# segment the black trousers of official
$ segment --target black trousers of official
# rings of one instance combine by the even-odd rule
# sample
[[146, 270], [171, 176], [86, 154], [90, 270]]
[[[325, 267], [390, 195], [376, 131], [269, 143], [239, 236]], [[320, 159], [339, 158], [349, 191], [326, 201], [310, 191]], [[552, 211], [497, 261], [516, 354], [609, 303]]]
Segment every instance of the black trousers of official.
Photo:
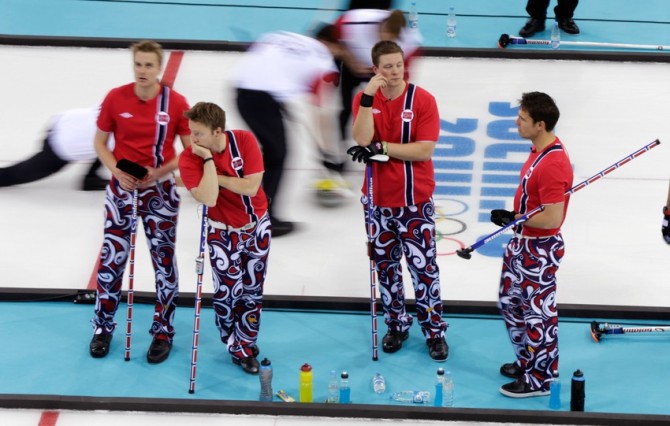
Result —
[[[546, 19], [548, 5], [549, 7], [550, 0], [528, 0], [526, 10], [531, 18], [539, 19], [543, 20]], [[573, 18], [575, 9], [576, 9], [579, 0], [558, 0], [557, 6], [554, 9], [555, 16], [559, 20]]]
[[269, 216], [274, 219], [273, 205], [277, 198], [284, 169], [284, 165], [288, 150], [284, 118], [287, 113], [284, 107], [268, 92], [244, 89], [237, 89], [237, 96], [236, 101], [239, 112], [249, 128], [254, 133], [262, 148], [265, 171], [263, 178], [263, 188], [269, 200]]
[[[60, 170], [70, 162], [61, 158], [54, 152], [50, 145], [48, 134], [44, 141], [42, 150], [31, 157], [25, 160], [8, 167], [0, 168], [0, 187], [4, 187], [33, 182], [54, 174]], [[95, 176], [98, 169], [102, 164], [97, 158], [89, 169], [86, 176]]]

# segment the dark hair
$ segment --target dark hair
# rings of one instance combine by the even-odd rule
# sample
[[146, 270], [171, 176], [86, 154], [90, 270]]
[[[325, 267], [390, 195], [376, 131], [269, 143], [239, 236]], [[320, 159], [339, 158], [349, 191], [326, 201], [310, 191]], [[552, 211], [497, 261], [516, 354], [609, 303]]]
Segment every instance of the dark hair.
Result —
[[350, 0], [347, 10], [357, 9], [390, 9], [394, 0]]
[[225, 121], [226, 123], [225, 111], [217, 105], [213, 103], [203, 102], [199, 102], [184, 113], [184, 116], [190, 120], [196, 122], [203, 124], [213, 131], [217, 128], [225, 129]]
[[540, 92], [528, 92], [523, 94], [519, 102], [520, 104], [520, 108], [527, 112], [535, 124], [536, 123], [542, 121], [545, 123], [545, 129], [552, 132], [560, 116], [559, 110], [553, 99], [547, 94]]
[[380, 30], [384, 31], [392, 35], [394, 39], [399, 39], [402, 29], [406, 27], [406, 20], [402, 11], [398, 10], [393, 10], [386, 19], [381, 22], [381, 26]]
[[319, 27], [318, 27], [315, 33], [314, 38], [321, 41], [332, 43], [339, 43], [335, 33], [335, 29], [334, 25], [328, 24], [323, 24]]
[[385, 40], [376, 43], [371, 50], [371, 54], [372, 62], [375, 66], [379, 66], [379, 56], [387, 54], [400, 53], [404, 57], [404, 53], [401, 48], [396, 42]]

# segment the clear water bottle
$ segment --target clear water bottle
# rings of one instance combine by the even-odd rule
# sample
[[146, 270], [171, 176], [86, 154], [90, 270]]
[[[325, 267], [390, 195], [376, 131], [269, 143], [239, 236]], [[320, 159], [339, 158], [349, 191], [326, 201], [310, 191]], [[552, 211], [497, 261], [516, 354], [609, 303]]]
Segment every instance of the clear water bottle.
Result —
[[339, 403], [339, 382], [336, 370], [331, 370], [330, 374], [327, 391], [327, 396], [326, 403]]
[[552, 379], [550, 383], [550, 391], [549, 408], [557, 410], [561, 408], [561, 402], [560, 397], [561, 389], [561, 385], [558, 371], [554, 370], [552, 373]]
[[379, 373], [378, 372], [373, 376], [372, 381], [373, 389], [376, 394], [381, 394], [385, 392], [386, 390], [385, 378]]
[[265, 358], [261, 361], [259, 370], [260, 386], [260, 393], [259, 400], [266, 402], [272, 401], [273, 398], [272, 381], [273, 372], [270, 360]]
[[560, 45], [560, 30], [558, 26], [558, 22], [554, 21], [551, 33], [551, 40], [550, 44], [552, 49], [557, 49]]
[[455, 9], [454, 7], [450, 7], [447, 19], [447, 37], [451, 38], [456, 37], [456, 23], [457, 25], [456, 18]]
[[300, 373], [299, 400], [302, 403], [311, 403], [313, 399], [313, 374], [311, 365], [306, 363], [301, 366]]
[[350, 391], [349, 376], [347, 372], [343, 371], [341, 375], [339, 387], [339, 403], [344, 404], [350, 403]]
[[404, 403], [427, 404], [430, 400], [430, 392], [426, 391], [418, 391], [406, 390], [404, 391], [396, 392], [391, 395], [391, 399], [394, 401]]
[[454, 388], [455, 388], [451, 372], [447, 370], [444, 375], [443, 403], [443, 407], [453, 407], [454, 403]]
[[571, 411], [584, 411], [585, 395], [585, 379], [583, 373], [579, 369], [574, 372], [571, 383]]
[[414, 31], [418, 30], [419, 26], [419, 19], [416, 1], [414, 0], [411, 3], [408, 18], [408, 26], [410, 30], [414, 30]]

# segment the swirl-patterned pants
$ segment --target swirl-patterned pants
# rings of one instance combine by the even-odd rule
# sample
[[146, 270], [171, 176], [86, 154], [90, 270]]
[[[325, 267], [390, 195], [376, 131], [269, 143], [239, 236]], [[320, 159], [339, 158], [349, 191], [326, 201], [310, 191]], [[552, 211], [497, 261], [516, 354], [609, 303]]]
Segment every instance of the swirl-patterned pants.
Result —
[[[439, 271], [436, 256], [434, 206], [432, 200], [414, 206], [391, 208], [374, 206], [372, 213], [372, 221], [373, 257], [378, 274], [385, 321], [390, 330], [407, 331], [411, 326], [414, 318], [406, 312], [402, 265], [401, 262], [404, 255], [412, 281], [416, 302], [417, 319], [426, 339], [443, 336], [448, 324], [442, 319], [443, 307], [441, 297]], [[368, 213], [366, 208], [366, 228], [368, 225]], [[364, 196], [363, 203], [367, 202]]]
[[210, 227], [208, 235], [208, 241], [214, 288], [213, 305], [215, 313], [215, 321], [223, 342], [228, 344], [228, 350], [234, 356], [241, 359], [252, 355], [252, 347], [256, 345], [260, 325], [262, 306], [262, 299], [271, 239], [270, 218], [266, 213], [254, 228], [247, 230], [223, 230]]
[[[141, 220], [149, 249], [155, 276], [156, 299], [152, 325], [149, 332], [152, 336], [161, 335], [166, 336], [171, 342], [174, 332], [173, 322], [178, 294], [178, 272], [175, 254], [176, 229], [180, 199], [174, 179], [170, 179], [139, 191], [137, 213], [138, 227]], [[92, 322], [96, 332], [112, 333], [116, 326], [114, 317], [119, 305], [123, 277], [130, 251], [132, 204], [133, 193], [123, 190], [115, 178], [106, 190], [104, 237], [97, 274], [97, 294], [94, 317]]]
[[553, 371], [558, 369], [559, 352], [558, 347], [558, 314], [556, 304], [556, 273], [564, 253], [563, 237], [559, 234], [551, 237], [536, 239], [513, 237], [508, 244], [504, 254], [499, 293], [499, 307], [504, 320], [517, 358], [517, 362], [525, 372], [524, 379], [534, 389], [548, 390]]

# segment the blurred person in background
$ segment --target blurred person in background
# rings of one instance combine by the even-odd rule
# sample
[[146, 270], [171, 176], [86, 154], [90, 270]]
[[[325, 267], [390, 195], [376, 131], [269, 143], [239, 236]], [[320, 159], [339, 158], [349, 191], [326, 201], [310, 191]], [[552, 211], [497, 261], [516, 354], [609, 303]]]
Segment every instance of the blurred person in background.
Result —
[[[528, 0], [526, 8], [530, 18], [519, 32], [520, 37], [530, 37], [537, 33], [545, 30], [545, 22], [547, 15], [547, 9], [551, 0]], [[578, 4], [578, 0], [558, 0], [554, 9], [555, 19], [558, 23], [559, 28], [568, 34], [575, 35], [580, 33], [580, 29], [573, 20], [574, 12]]]
[[340, 77], [339, 84], [341, 100], [341, 109], [339, 115], [339, 142], [336, 147], [332, 147], [324, 152], [323, 165], [329, 169], [341, 172], [344, 168], [346, 157], [346, 149], [349, 145], [350, 124], [353, 97], [355, 92], [360, 85], [369, 81], [374, 74], [371, 69], [373, 65], [370, 53], [374, 45], [379, 41], [385, 40], [396, 42], [404, 52], [405, 68], [405, 79], [408, 79], [412, 60], [418, 56], [422, 39], [419, 31], [407, 29], [407, 22], [402, 11], [398, 10], [370, 9], [353, 9], [344, 12], [335, 23], [335, 34], [343, 49], [340, 64]]
[[[46, 136], [41, 150], [31, 157], [8, 167], [0, 168], [0, 187], [4, 187], [33, 182], [51, 176], [72, 162], [88, 162], [90, 165], [81, 183], [81, 189], [87, 191], [104, 190], [110, 179], [99, 176], [98, 172], [102, 165], [96, 154], [92, 140], [96, 130], [96, 121], [99, 110], [99, 107], [67, 110], [52, 117], [48, 125]], [[110, 144], [114, 140], [110, 138]]]
[[288, 147], [287, 129], [289, 120], [302, 120], [300, 116], [293, 116], [292, 106], [312, 97], [326, 81], [335, 81], [337, 72], [333, 58], [340, 54], [339, 44], [334, 37], [332, 25], [326, 25], [319, 29], [313, 37], [282, 31], [263, 35], [249, 49], [240, 61], [233, 81], [237, 92], [236, 102], [239, 112], [249, 128], [255, 135], [262, 147], [265, 170], [263, 178], [263, 187], [268, 197], [270, 218], [273, 238], [291, 233], [295, 226], [293, 222], [282, 220], [277, 210]]

